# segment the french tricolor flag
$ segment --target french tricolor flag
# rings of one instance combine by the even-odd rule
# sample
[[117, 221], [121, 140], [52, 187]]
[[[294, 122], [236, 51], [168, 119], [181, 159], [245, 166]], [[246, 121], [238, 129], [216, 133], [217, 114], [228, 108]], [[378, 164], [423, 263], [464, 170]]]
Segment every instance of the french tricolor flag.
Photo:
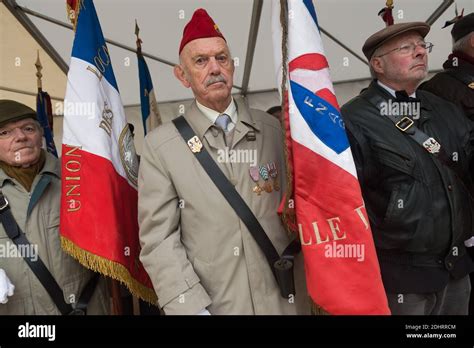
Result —
[[138, 238], [137, 205], [137, 185], [138, 163], [132, 136], [129, 130], [112, 66], [111, 59], [92, 0], [68, 1], [74, 21], [76, 30], [68, 76], [66, 95], [64, 102], [64, 114], [62, 156], [62, 187], [60, 228], [62, 245], [65, 250], [87, 267], [125, 283], [133, 294], [151, 302], [156, 302], [156, 297], [150, 280], [139, 259], [140, 248]]
[[279, 2], [273, 2], [273, 33], [278, 81], [281, 82], [283, 69], [287, 71], [288, 112], [286, 116], [287, 143], [290, 153], [288, 157], [293, 179], [292, 188], [297, 226], [304, 256], [308, 291], [313, 301], [330, 314], [358, 315], [369, 314], [390, 314], [381, 276], [370, 227], [362, 196], [352, 155], [329, 72], [329, 67], [324, 52], [315, 9], [311, 0], [287, 0], [287, 14], [288, 37], [283, 39], [287, 49], [287, 64], [282, 64], [282, 31]]

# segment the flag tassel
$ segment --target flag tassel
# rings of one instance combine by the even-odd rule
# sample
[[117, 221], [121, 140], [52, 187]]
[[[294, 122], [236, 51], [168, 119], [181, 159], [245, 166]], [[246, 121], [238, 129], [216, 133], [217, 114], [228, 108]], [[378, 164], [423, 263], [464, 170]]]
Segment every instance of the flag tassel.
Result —
[[157, 305], [157, 297], [155, 292], [151, 289], [144, 286], [132, 277], [126, 267], [117, 262], [112, 261], [89, 252], [76, 246], [72, 241], [61, 235], [61, 245], [63, 249], [85, 267], [121, 282], [127, 286], [132, 295], [136, 296], [154, 305]]

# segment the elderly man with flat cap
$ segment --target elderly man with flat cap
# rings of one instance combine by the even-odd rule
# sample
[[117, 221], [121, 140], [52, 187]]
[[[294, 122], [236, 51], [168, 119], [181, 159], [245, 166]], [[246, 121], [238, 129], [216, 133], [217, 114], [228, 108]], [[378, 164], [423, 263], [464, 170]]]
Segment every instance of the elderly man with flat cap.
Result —
[[[283, 154], [280, 125], [277, 119], [262, 111], [251, 109], [244, 103], [233, 99], [231, 92], [233, 84], [234, 64], [225, 39], [217, 26], [204, 9], [198, 9], [185, 27], [179, 50], [181, 63], [174, 68], [175, 75], [184, 87], [192, 89], [195, 100], [185, 114], [171, 123], [164, 124], [146, 136], [139, 172], [139, 215], [141, 250], [140, 258], [152, 280], [160, 305], [167, 314], [296, 314], [306, 312], [309, 307], [303, 304], [307, 298], [300, 255], [295, 260], [296, 297], [292, 294], [284, 297], [277, 283], [276, 276], [266, 257], [268, 250], [264, 251], [254, 237], [253, 231], [268, 241], [267, 247], [280, 255], [290, 242], [277, 214], [283, 185]], [[236, 212], [213, 179], [220, 182], [226, 192], [246, 213]], [[243, 220], [248, 221], [253, 214], [258, 221], [251, 232]], [[257, 223], [264, 229], [259, 233]]]
[[60, 195], [61, 191], [59, 160], [42, 149], [42, 129], [37, 120], [36, 112], [27, 106], [11, 100], [0, 100], [0, 315], [108, 314], [109, 306], [104, 285], [94, 273], [84, 268], [74, 259], [62, 251], [60, 243], [59, 228]]
[[362, 48], [369, 62], [374, 79], [366, 90], [343, 106], [342, 111], [345, 120], [361, 186], [373, 233], [384, 285], [392, 314], [413, 315], [467, 314], [470, 285], [468, 274], [473, 271], [474, 265], [466, 250], [464, 242], [473, 232], [473, 216], [472, 185], [470, 167], [472, 161], [474, 133], [472, 124], [456, 106], [428, 92], [417, 90], [419, 83], [426, 77], [429, 53], [433, 45], [423, 40], [431, 28], [423, 22], [411, 22], [391, 25], [369, 37]]
[[452, 53], [443, 65], [444, 71], [437, 74], [430, 80], [424, 83], [420, 88], [437, 95], [457, 105], [462, 108], [466, 116], [472, 121], [474, 121], [474, 13], [470, 14], [460, 18], [455, 22], [451, 32], [453, 42]]

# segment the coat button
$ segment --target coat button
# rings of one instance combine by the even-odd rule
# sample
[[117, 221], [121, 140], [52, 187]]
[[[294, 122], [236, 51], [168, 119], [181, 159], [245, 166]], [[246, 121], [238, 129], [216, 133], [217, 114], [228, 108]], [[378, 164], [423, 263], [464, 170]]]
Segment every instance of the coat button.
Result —
[[453, 188], [451, 184], [449, 185], [448, 186], [448, 190], [451, 191], [452, 191]]
[[453, 269], [453, 265], [452, 262], [447, 262], [446, 267], [449, 271], [450, 270]]

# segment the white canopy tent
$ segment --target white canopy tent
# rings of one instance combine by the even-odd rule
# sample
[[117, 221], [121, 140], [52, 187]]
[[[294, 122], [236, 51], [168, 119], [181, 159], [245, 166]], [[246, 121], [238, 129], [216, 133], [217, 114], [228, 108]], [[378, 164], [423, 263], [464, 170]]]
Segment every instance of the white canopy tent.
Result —
[[[138, 70], [135, 52], [135, 18], [139, 24], [143, 50], [152, 77], [161, 114], [164, 122], [179, 114], [179, 106], [188, 104], [192, 98], [192, 92], [180, 85], [173, 75], [172, 67], [178, 60], [178, 49], [184, 26], [198, 7], [205, 8], [217, 23], [226, 38], [236, 62], [233, 94], [237, 97], [244, 97], [251, 106], [263, 109], [279, 104], [272, 52], [271, 27], [271, 8], [273, 0], [94, 0], [104, 35], [107, 39], [115, 74], [128, 120], [135, 125], [137, 150], [140, 154], [143, 133], [141, 122]], [[55, 121], [55, 139], [58, 145], [62, 137], [61, 101], [64, 97], [67, 72], [73, 39], [72, 27], [67, 18], [65, 1], [53, 0], [0, 0], [0, 98], [17, 99], [35, 108], [36, 80], [34, 64], [38, 48], [43, 65], [43, 89], [53, 97], [53, 110], [56, 114]], [[385, 0], [313, 0], [323, 34], [323, 39], [338, 100], [341, 105], [357, 94], [368, 84], [370, 77], [367, 64], [361, 48], [366, 38], [385, 25], [376, 13], [385, 6]], [[395, 22], [426, 20], [433, 25], [427, 40], [436, 45], [430, 57], [430, 70], [434, 72], [440, 70], [444, 61], [451, 50], [450, 28], [442, 30], [444, 22], [454, 17], [454, 0], [395, 0]], [[459, 9], [465, 8], [465, 13], [474, 12], [474, 0], [456, 0]], [[19, 57], [21, 61], [20, 67], [16, 65]]]

